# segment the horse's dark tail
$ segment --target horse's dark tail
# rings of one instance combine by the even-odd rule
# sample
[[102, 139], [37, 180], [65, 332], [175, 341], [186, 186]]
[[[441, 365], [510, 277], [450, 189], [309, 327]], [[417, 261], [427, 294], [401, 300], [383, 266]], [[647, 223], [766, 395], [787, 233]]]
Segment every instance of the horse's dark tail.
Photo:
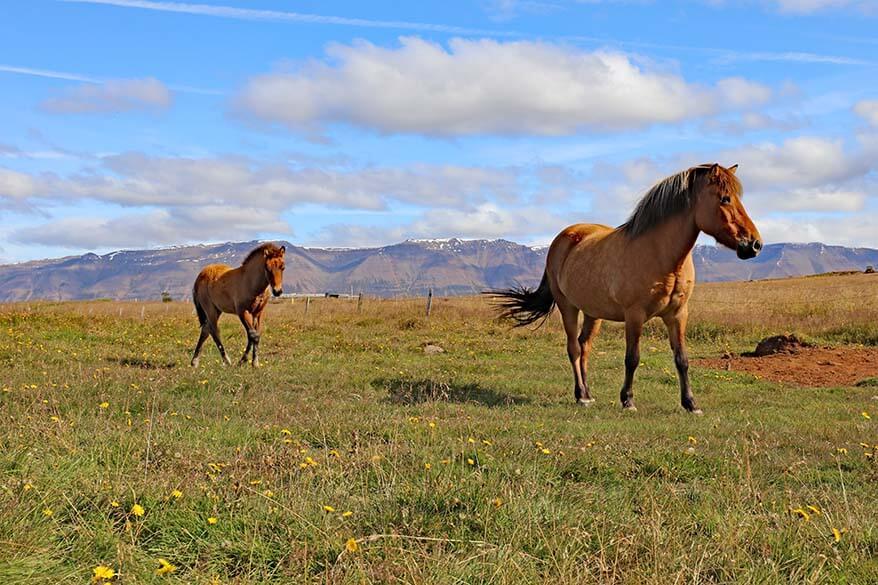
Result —
[[200, 326], [204, 326], [207, 321], [207, 316], [204, 310], [198, 300], [197, 292], [198, 282], [197, 280], [193, 288], [193, 300], [198, 318]]
[[554, 308], [555, 302], [548, 281], [548, 276], [545, 271], [537, 288], [532, 290], [518, 284], [512, 288], [504, 290], [493, 290], [483, 293], [492, 298], [492, 303], [500, 312], [500, 319], [507, 319], [513, 322], [515, 327], [527, 326], [541, 320], [540, 326], [544, 323]]

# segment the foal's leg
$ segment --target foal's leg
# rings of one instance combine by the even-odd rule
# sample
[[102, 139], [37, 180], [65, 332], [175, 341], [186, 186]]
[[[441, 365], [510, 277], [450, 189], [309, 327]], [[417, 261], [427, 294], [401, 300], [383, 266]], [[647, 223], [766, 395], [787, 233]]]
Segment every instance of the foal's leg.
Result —
[[690, 386], [688, 371], [689, 365], [685, 342], [685, 333], [688, 317], [688, 311], [685, 307], [676, 314], [663, 317], [666, 326], [668, 331], [670, 344], [674, 354], [674, 359], [680, 385], [681, 395], [681, 403], [684, 409], [695, 414], [702, 414], [701, 410], [696, 405]]
[[209, 327], [206, 322], [205, 324], [201, 326], [199, 339], [198, 339], [191, 362], [191, 366], [196, 367], [199, 365], [200, 357], [199, 357], [204, 343], [209, 335], [208, 327]]
[[253, 346], [253, 354], [252, 367], [259, 367], [259, 362], [257, 352], [258, 347], [261, 340], [261, 336], [263, 323], [262, 316], [262, 311], [260, 310], [255, 314], [254, 319], [254, 324], [256, 332], [256, 340]]
[[259, 334], [254, 323], [254, 315], [249, 310], [245, 310], [238, 314], [247, 334], [248, 340], [247, 348], [242, 358], [240, 363], [246, 363], [247, 354], [252, 347], [253, 355], [253, 363], [254, 367], [258, 365], [257, 348], [259, 341]]
[[578, 321], [580, 310], [561, 297], [555, 299], [560, 312], [567, 339], [567, 353], [572, 366], [574, 377], [574, 397], [578, 404], [588, 405], [593, 402], [584, 383], [580, 363], [582, 352], [582, 345], [579, 339], [579, 326]]
[[583, 385], [584, 395], [582, 401], [586, 403], [591, 403], [595, 401], [591, 396], [587, 377], [588, 361], [593, 342], [600, 330], [601, 324], [601, 320], [585, 315], [581, 331], [578, 340], [581, 346], [580, 363], [580, 374]]
[[218, 326], [218, 322], [219, 314], [208, 319], [210, 333], [221, 355], [223, 362], [228, 365], [231, 365], [231, 361], [227, 355], [224, 347], [222, 343]]
[[625, 364], [625, 378], [623, 386], [620, 393], [620, 399], [623, 409], [633, 411], [637, 410], [633, 402], [633, 394], [632, 387], [635, 372], [639, 364], [640, 358], [639, 344], [643, 326], [644, 318], [639, 314], [625, 314], [626, 347]]
[[253, 347], [253, 339], [250, 332], [254, 329], [253, 318], [252, 314], [246, 310], [239, 314], [239, 317], [247, 335], [247, 344], [244, 353], [238, 363], [238, 365], [242, 365], [248, 362], [248, 355]]

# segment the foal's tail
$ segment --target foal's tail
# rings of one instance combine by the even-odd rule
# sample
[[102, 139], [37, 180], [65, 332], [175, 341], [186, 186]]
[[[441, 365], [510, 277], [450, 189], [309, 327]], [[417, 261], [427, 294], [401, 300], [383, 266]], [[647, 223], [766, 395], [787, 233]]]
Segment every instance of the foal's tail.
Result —
[[554, 308], [555, 302], [548, 281], [548, 276], [545, 271], [537, 289], [531, 290], [519, 284], [510, 289], [485, 291], [485, 294], [492, 298], [492, 304], [500, 311], [499, 318], [513, 321], [515, 327], [527, 326], [541, 320], [540, 326], [544, 323]]
[[200, 326], [204, 326], [207, 321], [207, 316], [198, 299], [198, 287], [200, 278], [195, 281], [192, 294], [194, 304], [198, 318]]

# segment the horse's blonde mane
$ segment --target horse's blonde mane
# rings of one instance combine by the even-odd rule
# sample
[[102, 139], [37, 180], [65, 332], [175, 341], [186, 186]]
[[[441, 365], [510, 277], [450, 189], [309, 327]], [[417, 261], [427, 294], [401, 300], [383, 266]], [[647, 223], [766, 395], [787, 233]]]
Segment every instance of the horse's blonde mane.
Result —
[[[712, 169], [715, 165], [707, 163], [692, 167], [663, 179], [648, 190], [638, 203], [626, 222], [619, 228], [630, 237], [637, 237], [675, 215], [688, 209], [694, 204], [695, 194], [695, 183], [699, 173]], [[740, 184], [734, 174], [721, 166], [716, 165], [720, 171], [715, 179], [724, 189], [733, 190], [740, 194], [741, 189]]]

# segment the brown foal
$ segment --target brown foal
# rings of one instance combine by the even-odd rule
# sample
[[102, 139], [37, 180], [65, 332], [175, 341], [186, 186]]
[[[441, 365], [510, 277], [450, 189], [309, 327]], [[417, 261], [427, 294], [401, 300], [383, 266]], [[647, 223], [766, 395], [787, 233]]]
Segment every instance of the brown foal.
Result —
[[252, 367], [258, 367], [258, 349], [263, 323], [262, 314], [269, 300], [269, 290], [276, 296], [282, 295], [285, 246], [279, 247], [271, 243], [261, 245], [249, 253], [240, 267], [236, 268], [221, 264], [208, 265], [198, 274], [193, 289], [193, 298], [201, 329], [191, 362], [191, 366], [197, 366], [202, 347], [209, 334], [213, 338], [225, 363], [231, 364], [222, 343], [218, 327], [218, 320], [222, 313], [237, 314], [247, 333], [248, 343], [239, 364], [246, 364], [252, 348]]

